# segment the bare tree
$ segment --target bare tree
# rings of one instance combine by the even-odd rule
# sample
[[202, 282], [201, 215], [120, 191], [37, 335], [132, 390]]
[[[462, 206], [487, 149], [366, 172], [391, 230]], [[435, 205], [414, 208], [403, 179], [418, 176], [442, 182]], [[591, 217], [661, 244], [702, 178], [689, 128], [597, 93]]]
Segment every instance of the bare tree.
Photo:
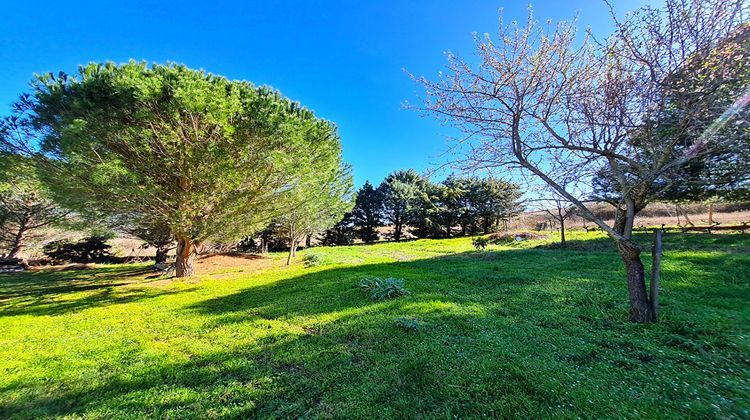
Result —
[[[707, 128], [699, 130], [693, 123], [697, 116], [716, 111], [715, 93], [725, 82], [722, 61], [715, 58], [716, 48], [745, 22], [747, 7], [742, 0], [666, 0], [664, 8], [643, 7], [621, 21], [612, 13], [616, 31], [608, 39], [598, 41], [587, 33], [580, 37], [575, 22], [541, 25], [530, 14], [526, 25], [500, 23], [498, 36], [476, 36], [477, 65], [449, 53], [447, 73], [434, 82], [423, 77], [415, 78], [424, 87], [426, 96], [422, 109], [467, 134], [457, 142], [457, 166], [467, 170], [501, 168], [531, 174], [551, 188], [557, 195], [576, 206], [581, 216], [591, 220], [612, 238], [626, 268], [632, 322], [651, 322], [655, 320], [646, 286], [640, 247], [632, 240], [634, 218], [670, 181], [670, 174], [691, 160], [726, 150], [736, 144], [737, 127], [747, 128], [746, 120], [735, 118], [749, 97], [743, 92], [736, 92], [737, 101]], [[616, 211], [615, 221], [610, 225], [594, 213], [590, 198], [594, 179], [606, 179]], [[683, 96], [685, 78], [680, 73], [688, 67], [706, 79], [698, 91]], [[562, 179], [576, 179], [571, 185], [562, 184]], [[694, 65], [702, 62], [711, 62], [710, 68]]]
[[557, 196], [547, 200], [553, 204], [555, 209], [545, 208], [545, 212], [558, 224], [560, 230], [561, 238], [560, 242], [562, 246], [566, 246], [565, 225], [565, 221], [575, 214], [575, 208], [566, 200]]

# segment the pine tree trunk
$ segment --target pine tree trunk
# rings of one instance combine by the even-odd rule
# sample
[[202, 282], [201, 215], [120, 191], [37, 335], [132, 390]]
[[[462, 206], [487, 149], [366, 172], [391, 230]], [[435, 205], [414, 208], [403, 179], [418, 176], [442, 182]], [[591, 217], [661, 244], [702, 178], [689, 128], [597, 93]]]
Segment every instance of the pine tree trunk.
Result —
[[168, 246], [157, 246], [156, 249], [156, 253], [154, 259], [155, 264], [166, 264], [167, 258], [168, 248], [169, 250]]
[[178, 237], [176, 251], [175, 274], [176, 277], [186, 277], [194, 275], [195, 244], [191, 238], [180, 236], [182, 237]]
[[619, 240], [616, 244], [619, 253], [625, 265], [630, 304], [630, 321], [640, 323], [654, 322], [653, 314], [646, 290], [644, 268], [640, 258], [641, 249], [635, 244], [628, 240]]
[[17, 257], [24, 245], [27, 229], [25, 223], [22, 223], [13, 239], [9, 253], [8, 258], [12, 259]]

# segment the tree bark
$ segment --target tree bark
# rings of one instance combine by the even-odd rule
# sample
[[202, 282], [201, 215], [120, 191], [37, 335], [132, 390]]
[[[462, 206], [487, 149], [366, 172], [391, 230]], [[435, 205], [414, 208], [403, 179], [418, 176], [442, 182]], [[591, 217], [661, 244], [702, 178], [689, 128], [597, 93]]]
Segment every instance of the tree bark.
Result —
[[194, 272], [195, 244], [192, 238], [191, 238], [181, 236], [177, 238], [176, 258], [175, 267], [175, 277], [185, 277], [192, 276]]
[[560, 222], [561, 241], [561, 245], [564, 246], [565, 246], [566, 242], [565, 231], [565, 222], [563, 217], [561, 215]]
[[25, 223], [22, 223], [13, 239], [9, 253], [7, 258], [17, 258], [17, 257], [24, 245], [25, 237], [26, 237], [27, 229]]
[[156, 253], [154, 259], [155, 264], [165, 264], [167, 260], [167, 255], [169, 248], [168, 246], [157, 246], [156, 249]]
[[297, 241], [296, 240], [292, 240], [291, 242], [287, 260], [286, 263], [287, 267], [291, 265], [292, 258], [296, 256]]
[[634, 243], [628, 240], [618, 240], [616, 243], [618, 251], [625, 265], [630, 304], [630, 320], [633, 322], [644, 323], [653, 322], [654, 320], [649, 299], [646, 291], [644, 267], [640, 258], [641, 249]]

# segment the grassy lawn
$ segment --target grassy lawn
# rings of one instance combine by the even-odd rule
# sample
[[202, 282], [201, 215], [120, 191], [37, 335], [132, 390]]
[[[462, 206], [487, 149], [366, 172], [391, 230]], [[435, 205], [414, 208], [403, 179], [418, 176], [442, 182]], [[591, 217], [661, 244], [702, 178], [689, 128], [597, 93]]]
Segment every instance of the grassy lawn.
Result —
[[[478, 416], [647, 417], [750, 417], [750, 235], [666, 234], [661, 324], [639, 325], [627, 323], [627, 296], [622, 264], [601, 234], [572, 234], [570, 249], [562, 250], [537, 242], [474, 252], [469, 238], [312, 249], [301, 252], [319, 254], [324, 264], [306, 269], [300, 260], [291, 268], [283, 267], [283, 255], [274, 255], [258, 268], [254, 259], [243, 265], [212, 268], [193, 278], [176, 280], [156, 278], [142, 266], [104, 266], [90, 270], [33, 272], [0, 276], [0, 417], [86, 416], [96, 418], [181, 417], [474, 417]], [[412, 295], [375, 303], [354, 285], [367, 276], [402, 277]], [[397, 319], [406, 317], [416, 329], [403, 328]]]

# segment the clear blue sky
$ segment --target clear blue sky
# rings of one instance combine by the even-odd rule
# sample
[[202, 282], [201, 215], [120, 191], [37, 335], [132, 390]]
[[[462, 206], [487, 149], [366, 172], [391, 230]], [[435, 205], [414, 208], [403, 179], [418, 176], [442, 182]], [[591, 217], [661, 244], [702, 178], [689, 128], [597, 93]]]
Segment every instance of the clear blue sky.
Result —
[[[50, 71], [74, 72], [78, 65], [93, 61], [125, 61], [132, 59], [163, 63], [171, 60], [232, 78], [269, 85], [338, 124], [346, 161], [353, 166], [357, 186], [367, 179], [376, 184], [393, 169], [412, 168], [422, 171], [444, 158], [439, 157], [446, 148], [447, 129], [402, 107], [403, 101], [415, 101], [417, 88], [401, 69], [433, 77], [445, 64], [443, 53], [449, 50], [466, 56], [472, 52], [472, 33], [496, 32], [499, 8], [503, 8], [505, 20], [525, 19], [528, 2], [506, 0], [426, 1], [238, 1], [180, 1], [169, 5], [156, 1], [80, 2], [16, 1], [4, 3], [0, 31], [0, 113], [7, 114], [10, 103], [26, 90], [33, 74]], [[577, 14], [581, 25], [604, 37], [611, 29], [602, 0], [532, 1], [537, 19], [568, 19]], [[619, 13], [638, 6], [643, 0], [615, 0]]]

